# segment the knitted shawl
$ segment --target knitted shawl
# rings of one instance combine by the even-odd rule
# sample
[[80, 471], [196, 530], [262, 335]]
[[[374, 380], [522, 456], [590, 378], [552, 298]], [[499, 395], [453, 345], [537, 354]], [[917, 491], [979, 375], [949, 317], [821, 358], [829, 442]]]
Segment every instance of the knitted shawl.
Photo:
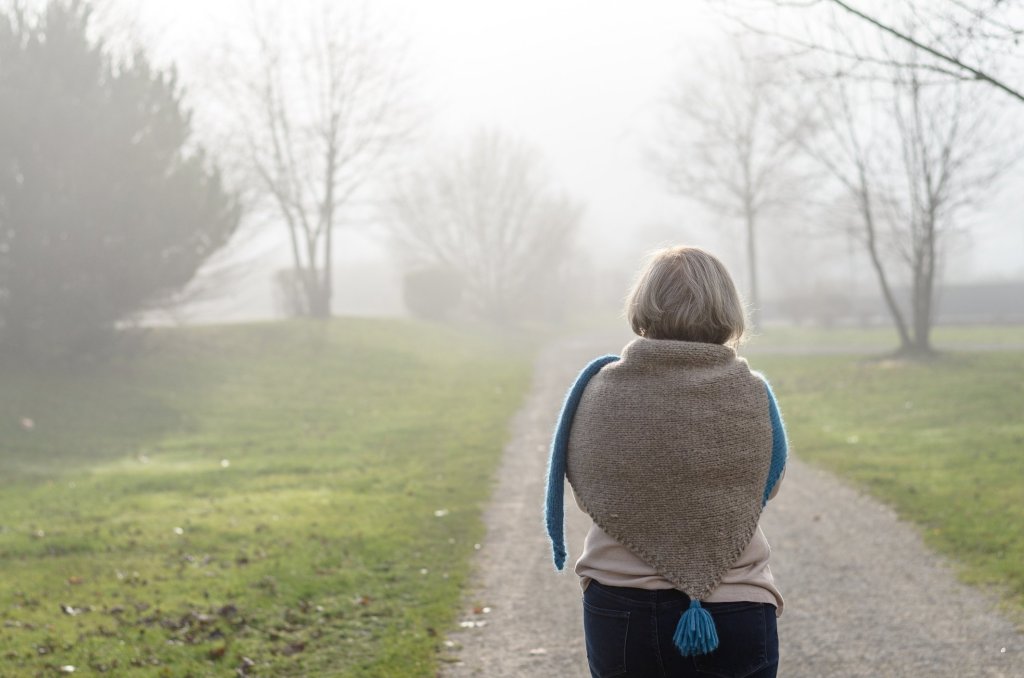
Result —
[[716, 344], [638, 338], [625, 347], [620, 360], [610, 355], [588, 364], [567, 397], [553, 445], [549, 476], [547, 518], [559, 570], [565, 562], [562, 510], [562, 472], [569, 479], [581, 505], [599, 527], [697, 602], [713, 591], [750, 542], [765, 503], [785, 464], [785, 438], [770, 387], [731, 348]]

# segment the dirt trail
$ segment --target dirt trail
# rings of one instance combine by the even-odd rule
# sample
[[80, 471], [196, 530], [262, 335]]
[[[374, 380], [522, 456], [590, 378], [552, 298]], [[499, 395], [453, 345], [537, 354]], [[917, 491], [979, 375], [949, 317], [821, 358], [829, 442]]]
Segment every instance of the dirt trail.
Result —
[[[830, 475], [792, 459], [781, 491], [761, 521], [773, 549], [772, 568], [788, 606], [780, 622], [780, 676], [801, 678], [850, 677], [1024, 677], [1024, 636], [995, 611], [995, 600], [957, 582], [947, 561], [927, 550], [915, 528], [898, 520], [892, 511]], [[485, 515], [489, 531], [477, 557], [475, 578], [460, 620], [485, 623], [451, 633], [441, 673], [446, 678], [560, 676], [589, 676], [583, 647], [580, 587], [570, 565], [580, 552], [588, 521], [566, 496], [569, 565], [563, 574], [554, 571], [542, 519], [547, 448], [561, 400], [576, 373], [590, 359], [604, 353], [617, 352], [629, 337], [610, 337], [562, 342], [544, 351], [537, 362], [532, 390], [513, 423], [513, 434], [500, 468], [493, 500]], [[473, 614], [476, 605], [490, 607], [490, 612]]]

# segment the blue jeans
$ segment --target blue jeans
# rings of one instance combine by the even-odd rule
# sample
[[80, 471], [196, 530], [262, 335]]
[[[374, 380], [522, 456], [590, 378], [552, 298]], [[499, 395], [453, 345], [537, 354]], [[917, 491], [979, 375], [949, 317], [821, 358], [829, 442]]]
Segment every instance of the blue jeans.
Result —
[[707, 676], [721, 678], [774, 678], [777, 672], [779, 657], [775, 607], [769, 604], [747, 602], [702, 604], [713, 616], [720, 641], [718, 649], [706, 656], [682, 657], [672, 641], [678, 621], [689, 605], [688, 595], [676, 590], [651, 590], [606, 586], [592, 579], [583, 595], [584, 623], [588, 661], [593, 678], [686, 678]]

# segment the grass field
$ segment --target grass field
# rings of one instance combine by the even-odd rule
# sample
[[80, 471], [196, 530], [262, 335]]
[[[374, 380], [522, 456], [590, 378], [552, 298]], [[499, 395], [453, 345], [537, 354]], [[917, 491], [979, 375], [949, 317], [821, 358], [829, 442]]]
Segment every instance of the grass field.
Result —
[[39, 373], [6, 368], [0, 382], [0, 676], [56, 675], [67, 665], [86, 675], [197, 676], [274, 675], [433, 676], [437, 646], [453, 621], [472, 553], [483, 532], [479, 517], [507, 431], [507, 419], [518, 406], [529, 376], [527, 351], [410, 322], [344, 320], [323, 324], [290, 323], [158, 331], [147, 342], [148, 350], [114, 365]]
[[[770, 326], [755, 332], [747, 341], [752, 349], [765, 350], [794, 347], [803, 348], [844, 349], [859, 348], [874, 350], [894, 350], [899, 344], [898, 332], [891, 327], [853, 328], [835, 328]], [[1011, 347], [1024, 350], [1024, 325], [991, 325], [987, 326], [936, 326], [931, 335], [933, 345], [939, 349]]]
[[919, 524], [928, 544], [963, 564], [961, 571], [967, 582], [998, 587], [1017, 618], [1024, 610], [1024, 351], [980, 353], [948, 353], [933, 363], [920, 364], [837, 356], [791, 357], [754, 356], [750, 362], [769, 376], [777, 393], [796, 455], [847, 477], [896, 508], [901, 515]]
[[[433, 676], [437, 646], [454, 620], [474, 545], [483, 536], [479, 516], [506, 433], [529, 377], [526, 350], [412, 323], [350, 320], [322, 324], [290, 323], [158, 331], [147, 342], [148, 350], [112, 365], [43, 372], [6, 368], [0, 378], [0, 676], [58, 675], [62, 666], [74, 666], [78, 674], [165, 676], [304, 675]], [[752, 364], [773, 379], [796, 454], [856, 481], [920, 525], [929, 544], [957, 559], [968, 582], [997, 585], [1018, 612], [1024, 604], [1024, 351], [947, 355], [932, 363], [918, 364], [843, 356], [753, 356]]]

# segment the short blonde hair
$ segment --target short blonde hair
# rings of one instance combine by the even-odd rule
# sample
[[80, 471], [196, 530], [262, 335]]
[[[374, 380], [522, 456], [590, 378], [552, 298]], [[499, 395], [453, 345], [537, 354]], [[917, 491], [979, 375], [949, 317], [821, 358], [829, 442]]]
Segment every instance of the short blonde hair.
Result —
[[727, 270], [718, 259], [706, 251], [696, 247], [676, 246], [654, 252], [637, 279], [627, 301], [626, 315], [634, 332], [642, 337], [708, 343], [738, 345], [745, 331], [745, 311], [737, 290]]

